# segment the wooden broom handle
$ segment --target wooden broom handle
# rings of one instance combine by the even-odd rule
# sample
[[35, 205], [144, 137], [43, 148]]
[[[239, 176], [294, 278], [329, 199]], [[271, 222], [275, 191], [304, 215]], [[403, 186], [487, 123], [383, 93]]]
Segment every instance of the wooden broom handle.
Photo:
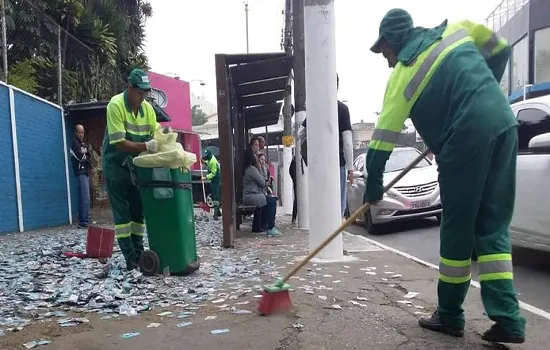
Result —
[[[310, 261], [315, 256], [323, 249], [337, 236], [343, 232], [345, 228], [356, 222], [356, 221], [366, 210], [370, 208], [370, 203], [365, 203], [344, 222], [315, 249], [311, 252], [299, 263], [283, 278], [282, 283], [285, 283]], [[391, 188], [400, 180], [421, 161], [426, 157], [430, 150], [426, 149], [409, 165], [404, 169], [383, 189], [383, 193], [385, 193]]]

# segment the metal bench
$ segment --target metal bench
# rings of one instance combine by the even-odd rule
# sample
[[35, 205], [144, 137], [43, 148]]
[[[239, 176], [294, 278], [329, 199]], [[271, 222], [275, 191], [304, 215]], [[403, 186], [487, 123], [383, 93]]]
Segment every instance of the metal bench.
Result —
[[236, 218], [237, 220], [236, 225], [236, 229], [240, 231], [240, 225], [242, 222], [243, 216], [248, 215], [252, 215], [256, 211], [256, 207], [254, 206], [239, 204], [236, 209]]

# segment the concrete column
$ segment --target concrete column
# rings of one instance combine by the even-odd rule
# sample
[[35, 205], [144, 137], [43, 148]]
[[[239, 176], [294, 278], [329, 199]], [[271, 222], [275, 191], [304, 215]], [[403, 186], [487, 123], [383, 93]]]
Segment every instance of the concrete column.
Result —
[[293, 207], [293, 193], [292, 178], [290, 177], [289, 170], [290, 164], [292, 160], [292, 148], [287, 146], [283, 147], [283, 169], [282, 173], [283, 179], [282, 178], [283, 190], [282, 196], [283, 200], [283, 211], [285, 215], [291, 215]]
[[[305, 0], [305, 37], [307, 116], [307, 126], [309, 201], [309, 219], [310, 223], [309, 238], [310, 249], [314, 249], [341, 224], [340, 199], [340, 184], [337, 103], [337, 89], [334, 0]], [[341, 234], [316, 257], [325, 260], [343, 260], [343, 244]]]
[[301, 151], [301, 146], [298, 134], [299, 127], [302, 124], [306, 117], [306, 111], [301, 111], [296, 113], [295, 121], [296, 125], [296, 142], [295, 157], [296, 165], [297, 209], [297, 225], [299, 229], [309, 229], [309, 212], [308, 189], [308, 169], [304, 163], [302, 163]]

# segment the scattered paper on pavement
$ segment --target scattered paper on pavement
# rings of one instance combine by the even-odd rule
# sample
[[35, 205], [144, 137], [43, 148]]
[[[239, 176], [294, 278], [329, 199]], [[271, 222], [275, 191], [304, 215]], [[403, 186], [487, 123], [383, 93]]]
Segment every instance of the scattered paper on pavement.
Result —
[[418, 295], [420, 294], [417, 292], [408, 292], [404, 297], [404, 298], [411, 299], [417, 296]]

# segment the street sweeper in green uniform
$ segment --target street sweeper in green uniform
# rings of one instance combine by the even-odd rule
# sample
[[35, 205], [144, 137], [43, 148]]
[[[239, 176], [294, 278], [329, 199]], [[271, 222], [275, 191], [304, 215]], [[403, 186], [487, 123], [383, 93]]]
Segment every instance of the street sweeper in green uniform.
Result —
[[511, 49], [507, 42], [485, 26], [469, 21], [450, 23], [446, 21], [434, 28], [414, 27], [411, 17], [404, 9], [392, 9], [383, 17], [379, 29], [379, 36], [371, 50], [383, 54], [393, 71], [387, 84], [383, 107], [366, 156], [368, 178], [364, 201], [374, 204], [383, 198], [383, 175], [385, 164], [393, 149], [406, 119], [410, 117], [426, 145], [436, 156], [439, 172], [439, 182], [443, 211], [440, 235], [440, 253], [438, 295], [438, 307], [432, 316], [420, 319], [419, 324], [424, 328], [461, 337], [464, 332], [465, 320], [462, 306], [470, 284], [472, 248], [477, 251], [482, 300], [488, 317], [496, 323], [482, 335], [482, 340], [505, 343], [524, 343], [525, 319], [521, 316], [513, 282], [511, 247], [508, 231], [514, 209], [516, 161], [518, 143], [517, 122], [508, 102], [499, 85], [509, 58]]

